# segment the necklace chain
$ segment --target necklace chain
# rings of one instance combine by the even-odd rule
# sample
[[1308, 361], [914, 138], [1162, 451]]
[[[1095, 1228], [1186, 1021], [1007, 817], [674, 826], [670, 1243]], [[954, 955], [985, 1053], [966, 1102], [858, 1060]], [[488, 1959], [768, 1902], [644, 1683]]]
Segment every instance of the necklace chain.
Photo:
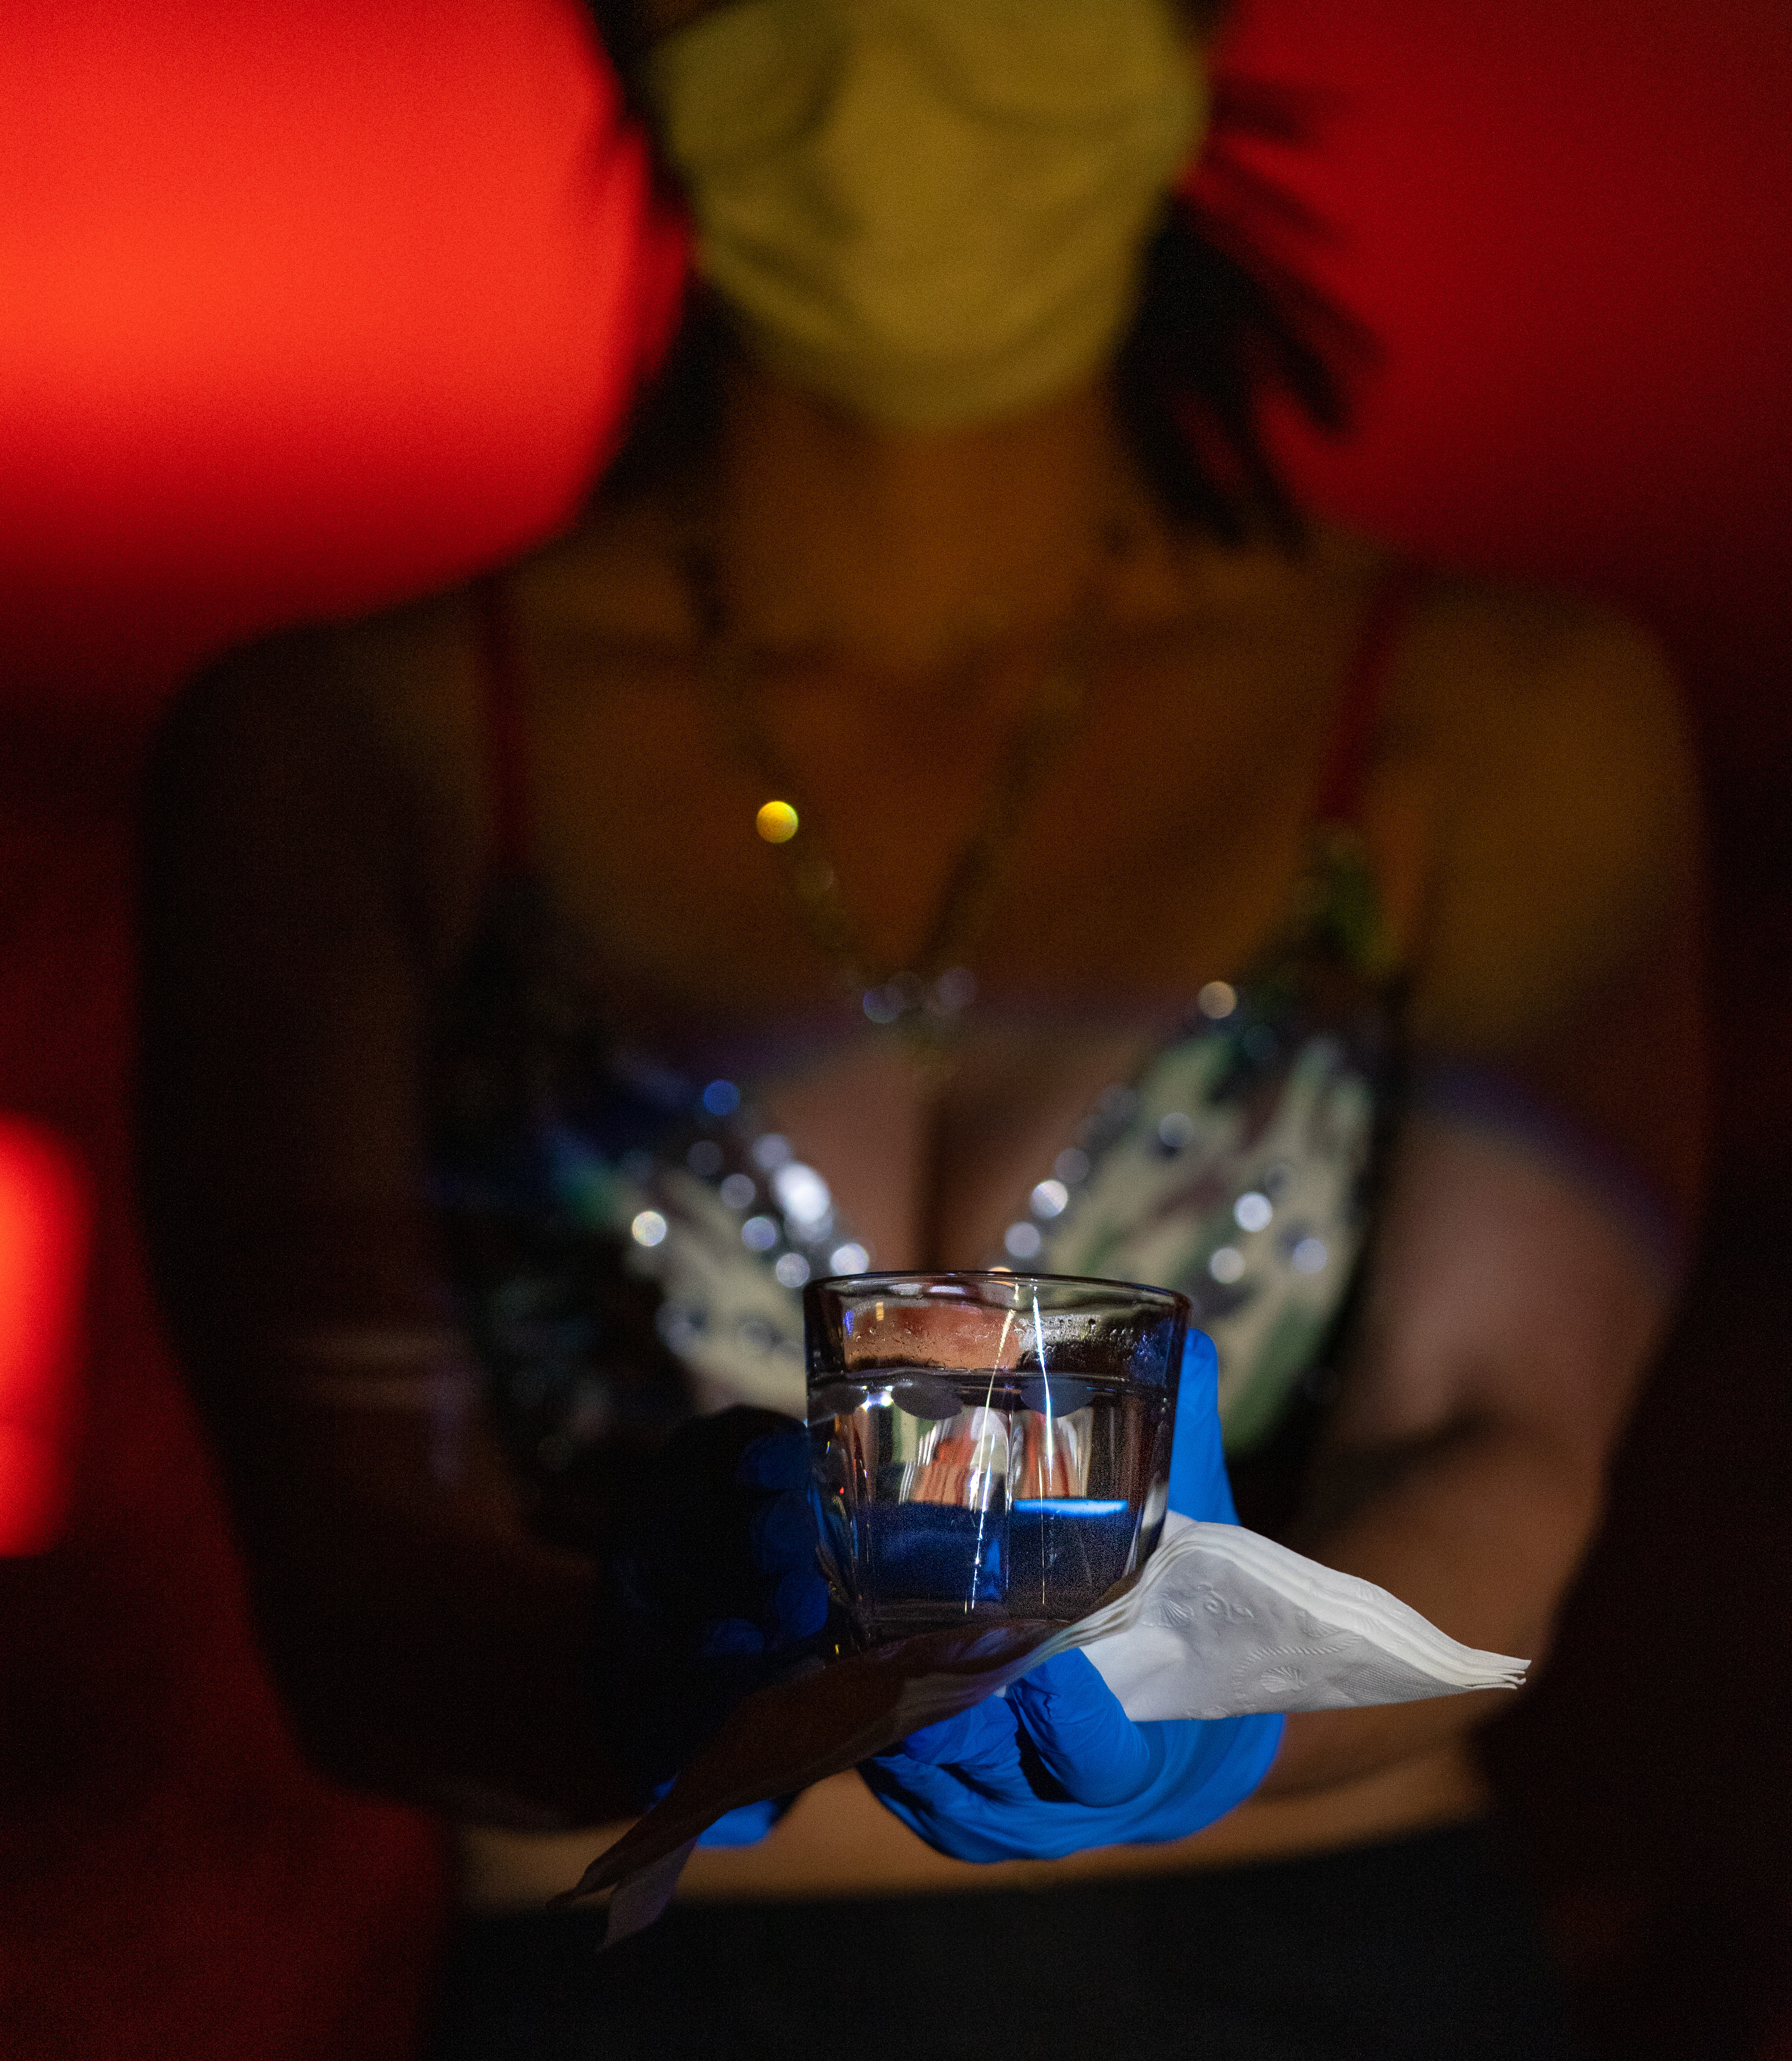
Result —
[[1080, 719], [1086, 694], [1087, 623], [1085, 610], [1046, 666], [1041, 682], [1006, 747], [971, 834], [953, 866], [920, 947], [904, 965], [874, 952], [863, 925], [844, 891], [817, 811], [800, 790], [785, 754], [754, 704], [752, 654], [730, 630], [719, 602], [713, 563], [699, 558], [693, 566], [693, 582], [705, 621], [705, 674], [730, 742], [744, 764], [779, 798], [760, 810], [759, 833], [783, 863], [799, 919], [844, 991], [870, 1022], [894, 1031], [922, 1071], [942, 1071], [962, 1013], [974, 998], [977, 983], [970, 964], [994, 915], [1019, 830], [1046, 771], [1066, 747]]

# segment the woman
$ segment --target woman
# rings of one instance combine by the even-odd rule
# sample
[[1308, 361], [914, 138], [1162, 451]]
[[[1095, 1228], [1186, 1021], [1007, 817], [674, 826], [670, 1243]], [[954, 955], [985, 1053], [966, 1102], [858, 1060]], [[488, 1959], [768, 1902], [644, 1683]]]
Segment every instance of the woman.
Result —
[[[1326, 378], [1261, 285], [1164, 210], [1208, 105], [1206, 12], [961, 0], [666, 0], [607, 26], [697, 221], [706, 291], [624, 457], [575, 530], [495, 582], [234, 657], [189, 694], [162, 754], [148, 873], [145, 1159], [162, 1283], [223, 1459], [274, 1662], [313, 1755], [344, 1779], [429, 1803], [460, 1819], [474, 1900], [521, 1903], [565, 1885], [642, 1796], [610, 1722], [631, 1693], [611, 1561], [643, 1461], [681, 1416], [738, 1401], [794, 1411], [794, 1295], [813, 1272], [985, 1262], [1162, 1280], [1191, 1290], [1222, 1354], [1221, 1403], [1246, 1519], [1391, 1590], [1470, 1645], [1535, 1655], [1599, 1515], [1604, 1465], [1663, 1317], [1701, 1161], [1693, 802], [1670, 685], [1634, 631], [1587, 609], [1410, 570], [1358, 538], [1294, 524], [1260, 456], [1253, 374], [1273, 349], [1323, 413]], [[605, 2035], [669, 2052], [779, 2053], [847, 2027], [863, 2050], [1543, 2055], [1561, 2038], [1534, 1936], [1489, 1845], [1471, 1738], [1484, 1699], [1296, 1717], [1258, 1794], [1192, 1839], [980, 1868], [932, 1851], [851, 1775], [807, 1792], [766, 1838], [694, 1857], [671, 1917], [594, 1968], [587, 1919], [490, 1917], [469, 1925], [444, 2007], [443, 2054], [586, 2050]]]

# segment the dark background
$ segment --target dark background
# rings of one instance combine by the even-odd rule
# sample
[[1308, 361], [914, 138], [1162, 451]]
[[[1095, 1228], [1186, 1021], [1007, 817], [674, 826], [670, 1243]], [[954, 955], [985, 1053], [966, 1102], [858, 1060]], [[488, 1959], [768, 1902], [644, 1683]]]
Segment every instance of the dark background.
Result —
[[[550, 1], [13, 0], [0, 37], [0, 1107], [51, 1125], [90, 1170], [98, 1200], [67, 1528], [50, 1551], [0, 1563], [0, 2043], [7, 2055], [381, 2061], [405, 2052], [443, 1907], [441, 1853], [426, 1820], [328, 1790], [296, 1763], [254, 1649], [206, 1461], [148, 1305], [128, 1191], [132, 818], [144, 737], [174, 680], [205, 650], [278, 620], [367, 606], [506, 555], [565, 518], [602, 457], [645, 343], [676, 251], [662, 235], [641, 258], [632, 230], [639, 166], [605, 141], [610, 96], [574, 15]], [[1346, 449], [1294, 452], [1313, 500], [1444, 560], [1556, 582], [1624, 604], [1665, 639], [1686, 682], [1710, 802], [1720, 1149], [1710, 1224], [1682, 1319], [1620, 1458], [1614, 1505], [1546, 1679], [1489, 1747], [1600, 2055], [1792, 2057], [1792, 1499], [1783, 1486], [1792, 1450], [1792, 1211], [1782, 1174], [1792, 1134], [1792, 706], [1786, 541], [1792, 508], [1792, 20], [1778, 1], [1256, 0], [1229, 62], [1321, 91], [1321, 137], [1272, 166], [1337, 226], [1319, 269], [1382, 337], [1386, 358]]]

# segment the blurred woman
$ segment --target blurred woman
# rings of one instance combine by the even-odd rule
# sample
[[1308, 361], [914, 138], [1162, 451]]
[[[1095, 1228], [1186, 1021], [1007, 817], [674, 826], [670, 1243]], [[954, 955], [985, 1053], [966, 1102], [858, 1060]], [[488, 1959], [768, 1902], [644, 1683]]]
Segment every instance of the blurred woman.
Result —
[[1278, 385], [1323, 421], [1338, 413], [1322, 310], [1180, 192], [1211, 111], [1210, 12], [1154, 0], [646, 0], [602, 26], [694, 219], [699, 274], [674, 350], [588, 512], [565, 538], [477, 586], [236, 654], [192, 687], [166, 734], [151, 817], [146, 930], [144, 1171], [162, 1287], [222, 1459], [270, 1655], [309, 1750], [340, 1779], [433, 1805], [462, 1824], [470, 1919], [451, 1967], [440, 2051], [781, 2053], [822, 2038], [886, 2051], [1544, 2055], [1564, 2037], [1532, 1924], [1486, 1827], [1474, 1698], [1294, 1718], [1258, 1794], [1192, 1839], [980, 1868], [926, 1847], [851, 1775], [810, 1790], [762, 1839], [698, 1855], [662, 1926], [595, 1964], [588, 1918], [538, 1912], [644, 1799], [612, 1722], [632, 1692], [609, 1563], [642, 1468], [680, 1420], [737, 1402], [801, 1415], [800, 1284], [824, 1272], [994, 1263], [1180, 1287], [1221, 1348], [1220, 1407], [1245, 1519], [1397, 1594], [1472, 1646], [1535, 1655], [1599, 1516], [1605, 1464], [1666, 1312], [1700, 1175], [1694, 804], [1674, 694], [1655, 654], [1629, 626], [1581, 606], [1447, 576], [1294, 513], [1266, 458], [1260, 405]]

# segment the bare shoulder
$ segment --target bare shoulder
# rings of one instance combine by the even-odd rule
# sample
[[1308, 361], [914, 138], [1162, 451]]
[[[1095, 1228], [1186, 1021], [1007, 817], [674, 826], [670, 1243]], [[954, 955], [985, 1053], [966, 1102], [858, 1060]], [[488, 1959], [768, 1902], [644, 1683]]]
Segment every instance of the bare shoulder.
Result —
[[275, 634], [229, 651], [208, 666], [183, 691], [170, 727], [198, 748], [209, 740], [258, 759], [264, 755], [357, 754], [376, 740], [404, 757], [452, 749], [453, 734], [466, 724], [472, 613], [469, 590], [458, 587], [357, 619], [309, 624]]
[[357, 620], [287, 630], [231, 650], [210, 664], [184, 688], [163, 726], [150, 794], [148, 858], [152, 894], [209, 875], [237, 882], [239, 894], [285, 875], [354, 876], [386, 882], [432, 931], [442, 927], [478, 862], [467, 832], [475, 810], [470, 730], [470, 608], [466, 592], [455, 590]]
[[[481, 583], [470, 581], [362, 617], [286, 630], [226, 653], [189, 683], [165, 725], [152, 796], [152, 834], [165, 858], [183, 848], [199, 867], [242, 869], [247, 879], [296, 863], [324, 864], [394, 885], [422, 919], [431, 956], [451, 956], [474, 918], [490, 855], [491, 750], [480, 694]], [[667, 550], [664, 511], [654, 507], [596, 513], [497, 574], [532, 679], [541, 651], [555, 643], [580, 652], [689, 638], [689, 603]], [[587, 694], [602, 674], [586, 663], [578, 672]]]
[[1392, 714], [1407, 747], [1426, 767], [1430, 818], [1430, 890], [1414, 997], [1421, 1032], [1447, 1043], [1506, 1047], [1523, 1042], [1646, 954], [1687, 900], [1698, 865], [1696, 790], [1679, 694], [1662, 651], [1638, 626], [1615, 612], [1553, 594], [1466, 578], [1438, 577], [1426, 590], [1412, 626]]
[[1638, 624], [1614, 610], [1548, 590], [1440, 574], [1427, 585], [1414, 622], [1410, 678], [1417, 707], [1440, 743], [1454, 744], [1466, 767], [1491, 748], [1507, 763], [1526, 763], [1532, 778], [1576, 778], [1596, 767], [1606, 784], [1658, 782], [1683, 770], [1686, 758], [1678, 691], [1661, 649]]

